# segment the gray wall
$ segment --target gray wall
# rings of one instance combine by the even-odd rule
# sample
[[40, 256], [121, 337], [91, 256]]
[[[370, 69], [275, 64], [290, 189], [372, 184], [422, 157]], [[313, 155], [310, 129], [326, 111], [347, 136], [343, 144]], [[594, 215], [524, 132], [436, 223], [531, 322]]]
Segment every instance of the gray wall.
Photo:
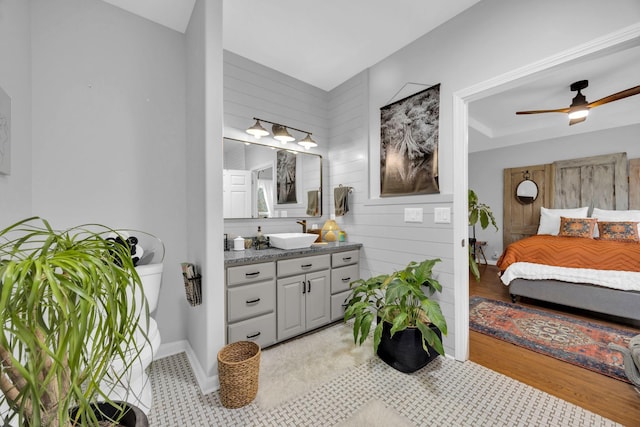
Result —
[[[489, 205], [494, 213], [499, 229], [498, 233], [492, 228], [482, 230], [476, 226], [476, 235], [478, 239], [489, 242], [484, 250], [490, 262], [495, 263], [495, 259], [491, 259], [494, 252], [502, 253], [503, 249], [502, 239], [503, 221], [503, 169], [508, 168], [550, 163], [559, 160], [563, 160], [621, 152], [626, 152], [629, 159], [640, 157], [640, 125], [633, 125], [577, 135], [569, 137], [557, 138], [518, 145], [512, 147], [469, 153], [469, 187], [475, 189], [480, 201]], [[474, 143], [470, 138], [470, 144]]]
[[224, 317], [225, 313], [224, 268], [222, 261], [222, 247], [219, 243], [223, 232], [222, 207], [220, 202], [222, 196], [222, 0], [197, 0], [186, 34], [187, 58], [187, 115], [188, 119], [187, 134], [187, 176], [188, 234], [188, 260], [202, 268], [202, 305], [187, 309], [187, 352], [195, 375], [203, 392], [212, 391], [217, 385], [217, 364], [216, 353], [225, 343]]
[[187, 213], [185, 194], [185, 56], [183, 35], [98, 0], [36, 0], [31, 2], [31, 33], [33, 116], [32, 189], [32, 213], [45, 217], [57, 228], [92, 222], [104, 223], [114, 227], [141, 229], [157, 236], [166, 244], [162, 290], [156, 316], [164, 343], [185, 338], [185, 311], [188, 305], [184, 295], [179, 263], [185, 260]]
[[0, 175], [0, 229], [5, 227], [31, 214], [31, 194], [32, 176], [31, 153], [31, 72], [29, 3], [23, 0], [0, 0], [0, 59], [0, 87], [11, 97], [12, 121], [11, 125], [12, 147], [11, 160], [12, 166], [10, 175]]

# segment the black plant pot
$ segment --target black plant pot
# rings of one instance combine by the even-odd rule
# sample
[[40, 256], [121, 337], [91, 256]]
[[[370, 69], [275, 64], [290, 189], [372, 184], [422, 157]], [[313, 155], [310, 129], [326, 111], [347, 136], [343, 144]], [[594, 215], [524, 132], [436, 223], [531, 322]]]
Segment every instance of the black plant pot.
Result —
[[[126, 402], [114, 402], [120, 405], [125, 405], [126, 409], [123, 417], [119, 420], [117, 425], [128, 427], [149, 427], [148, 419], [145, 413], [137, 407]], [[98, 421], [113, 421], [120, 414], [120, 410], [109, 403], [101, 402], [92, 406], [97, 407], [96, 416], [97, 414]], [[75, 410], [71, 410], [72, 418], [75, 414]]]
[[[430, 353], [425, 352], [422, 346], [422, 336], [419, 328], [409, 328], [396, 332], [392, 338], [390, 332], [392, 324], [384, 321], [382, 334], [380, 343], [378, 347], [377, 354], [385, 363], [397, 370], [404, 373], [412, 373], [422, 368], [437, 357], [439, 354], [436, 350], [427, 344]], [[428, 326], [442, 339], [441, 331], [433, 325]]]

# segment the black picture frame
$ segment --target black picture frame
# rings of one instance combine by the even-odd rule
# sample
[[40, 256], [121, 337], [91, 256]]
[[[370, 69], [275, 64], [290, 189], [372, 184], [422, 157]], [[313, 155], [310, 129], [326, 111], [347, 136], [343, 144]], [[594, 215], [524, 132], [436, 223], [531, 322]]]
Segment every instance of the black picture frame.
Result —
[[440, 83], [419, 92], [387, 105], [381, 108], [380, 171], [380, 196], [391, 196], [429, 194], [439, 194], [438, 165], [439, 118], [440, 90]]

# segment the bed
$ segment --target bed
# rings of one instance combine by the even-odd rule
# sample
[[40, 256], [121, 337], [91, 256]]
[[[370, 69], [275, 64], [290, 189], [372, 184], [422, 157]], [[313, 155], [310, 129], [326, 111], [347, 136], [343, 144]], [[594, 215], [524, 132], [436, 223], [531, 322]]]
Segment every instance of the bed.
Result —
[[497, 262], [502, 282], [509, 287], [509, 292], [514, 302], [521, 296], [640, 321], [640, 243], [636, 242], [616, 241], [578, 237], [568, 237], [552, 235], [535, 235], [510, 244]]
[[[594, 221], [593, 230], [597, 230], [597, 222], [640, 222], [640, 159], [627, 159], [626, 153], [615, 153], [598, 156], [557, 161], [550, 164], [504, 169], [504, 212], [503, 245], [506, 249], [498, 262], [503, 283], [509, 286], [509, 291], [514, 301], [521, 296], [640, 321], [640, 242], [611, 241], [600, 238], [598, 230], [586, 238], [560, 237], [561, 217], [590, 219]], [[538, 197], [526, 203], [516, 197], [519, 185], [526, 179], [534, 180], [539, 190]]]

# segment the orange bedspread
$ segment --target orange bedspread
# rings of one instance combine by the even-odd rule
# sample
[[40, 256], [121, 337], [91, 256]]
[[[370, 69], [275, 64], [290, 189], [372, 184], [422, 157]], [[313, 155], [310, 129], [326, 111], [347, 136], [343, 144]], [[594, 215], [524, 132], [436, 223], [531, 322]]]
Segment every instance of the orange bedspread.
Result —
[[543, 235], [535, 235], [510, 244], [497, 262], [497, 266], [504, 272], [513, 262], [527, 262], [561, 267], [584, 268], [603, 270], [614, 270], [640, 272], [640, 243], [633, 243], [592, 239]]

